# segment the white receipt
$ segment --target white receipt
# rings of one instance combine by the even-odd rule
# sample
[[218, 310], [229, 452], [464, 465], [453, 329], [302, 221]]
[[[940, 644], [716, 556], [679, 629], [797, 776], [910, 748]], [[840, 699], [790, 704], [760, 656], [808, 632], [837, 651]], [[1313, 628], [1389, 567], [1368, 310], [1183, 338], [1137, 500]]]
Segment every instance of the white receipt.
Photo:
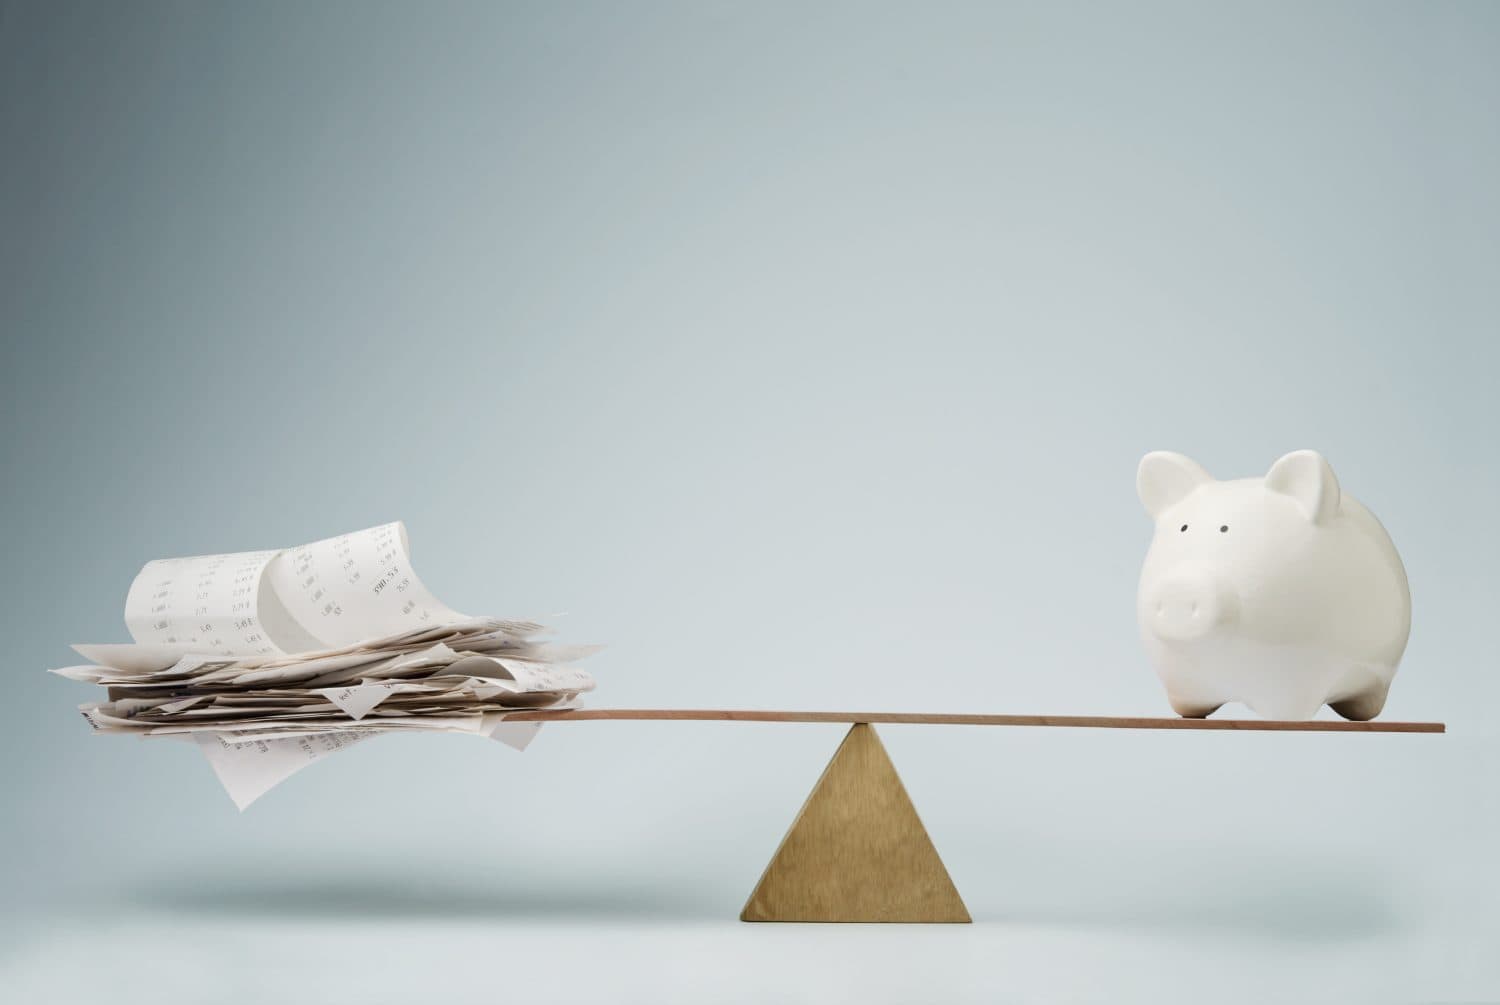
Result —
[[[365, 739], [386, 732], [378, 727], [360, 730], [312, 730], [283, 737], [258, 737], [237, 742], [232, 734], [201, 732], [187, 734], [204, 753], [220, 782], [238, 809], [242, 811], [264, 794], [303, 768]], [[535, 737], [543, 723], [533, 721], [505, 722], [503, 715], [489, 716], [475, 732], [490, 737], [518, 750], [524, 750]]]
[[195, 740], [238, 809], [243, 810], [266, 792], [307, 765], [350, 746], [379, 732], [371, 730], [358, 732], [346, 731], [326, 732], [286, 738], [257, 739], [241, 743], [229, 743], [229, 738], [212, 732], [193, 734]]
[[258, 595], [266, 567], [277, 555], [277, 551], [261, 551], [149, 561], [133, 581], [126, 600], [125, 621], [135, 642], [168, 645], [198, 645], [215, 654], [242, 656], [273, 655], [282, 652], [261, 627]]
[[270, 565], [266, 574], [271, 593], [298, 626], [327, 648], [342, 647], [373, 638], [437, 624], [461, 622], [468, 619], [439, 602], [420, 581], [411, 567], [408, 538], [403, 524], [396, 522], [290, 549], [280, 554]]
[[127, 596], [125, 618], [128, 630], [137, 643], [189, 647], [217, 655], [239, 658], [274, 657], [313, 650], [337, 648], [395, 632], [467, 620], [432, 596], [412, 569], [405, 527], [396, 522], [288, 549], [158, 560], [147, 563], [134, 580]]

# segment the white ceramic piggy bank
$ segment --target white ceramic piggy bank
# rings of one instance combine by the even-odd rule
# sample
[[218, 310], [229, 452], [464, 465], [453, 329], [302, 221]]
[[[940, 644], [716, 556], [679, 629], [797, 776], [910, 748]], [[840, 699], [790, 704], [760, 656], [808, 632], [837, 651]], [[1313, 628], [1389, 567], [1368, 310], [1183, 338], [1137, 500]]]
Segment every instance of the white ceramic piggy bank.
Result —
[[1341, 491], [1333, 471], [1320, 453], [1304, 450], [1282, 456], [1264, 477], [1218, 482], [1188, 456], [1156, 451], [1143, 457], [1137, 475], [1138, 495], [1157, 525], [1138, 588], [1138, 618], [1143, 640], [1175, 712], [1186, 717], [1205, 717], [1227, 702], [1240, 702], [1268, 719], [1312, 719], [1324, 703], [1346, 719], [1365, 721], [1379, 715], [1410, 632], [1410, 596], [1403, 564], [1382, 525], [1363, 505]]

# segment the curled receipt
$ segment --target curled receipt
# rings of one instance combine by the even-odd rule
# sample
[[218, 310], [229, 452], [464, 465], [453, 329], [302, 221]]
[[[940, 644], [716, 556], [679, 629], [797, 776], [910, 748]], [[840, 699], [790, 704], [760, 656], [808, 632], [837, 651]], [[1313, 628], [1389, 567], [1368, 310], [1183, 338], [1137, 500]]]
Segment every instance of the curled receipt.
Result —
[[469, 619], [441, 603], [420, 581], [411, 567], [408, 537], [403, 523], [395, 522], [288, 549], [155, 560], [144, 565], [127, 594], [125, 619], [128, 631], [137, 643], [182, 646], [196, 652], [243, 659], [279, 657], [294, 653], [343, 647], [365, 640], [434, 625], [458, 623]]

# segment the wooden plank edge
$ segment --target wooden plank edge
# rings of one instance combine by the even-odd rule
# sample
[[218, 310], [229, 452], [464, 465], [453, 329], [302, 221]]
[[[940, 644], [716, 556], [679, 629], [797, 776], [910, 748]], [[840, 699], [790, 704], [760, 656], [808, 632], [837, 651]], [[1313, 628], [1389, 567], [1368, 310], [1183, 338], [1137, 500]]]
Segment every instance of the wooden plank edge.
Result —
[[720, 709], [575, 709], [554, 711], [538, 710], [507, 714], [507, 721], [726, 721], [741, 722], [929, 724], [1081, 728], [1164, 729], [1228, 731], [1399, 733], [1446, 733], [1445, 722], [1368, 721], [1364, 722], [1324, 720], [1191, 719], [1166, 717], [873, 712], [834, 712]]

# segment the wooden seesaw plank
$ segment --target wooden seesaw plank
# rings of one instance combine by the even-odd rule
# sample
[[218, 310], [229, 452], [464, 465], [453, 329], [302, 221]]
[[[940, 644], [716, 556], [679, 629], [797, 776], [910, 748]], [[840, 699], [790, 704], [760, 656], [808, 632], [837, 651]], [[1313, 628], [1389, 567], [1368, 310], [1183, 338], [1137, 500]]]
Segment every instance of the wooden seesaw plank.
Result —
[[1140, 729], [1386, 733], [1445, 733], [1445, 723], [1437, 722], [1309, 720], [1303, 721], [1158, 717], [1136, 717], [953, 713], [864, 712], [835, 712], [715, 709], [578, 709], [553, 711], [541, 710], [507, 714], [507, 721], [716, 721], [818, 723], [887, 723]]

